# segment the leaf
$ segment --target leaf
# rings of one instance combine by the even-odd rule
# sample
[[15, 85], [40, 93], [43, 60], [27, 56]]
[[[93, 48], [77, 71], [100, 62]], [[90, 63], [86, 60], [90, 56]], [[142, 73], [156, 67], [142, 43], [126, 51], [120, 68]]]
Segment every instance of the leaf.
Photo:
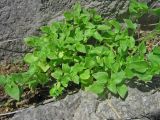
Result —
[[35, 56], [31, 53], [29, 53], [25, 55], [24, 60], [26, 63], [32, 63], [38, 61], [38, 57]]
[[157, 55], [152, 54], [154, 53], [149, 53], [147, 56], [148, 60], [154, 64], [156, 64], [160, 65], [160, 54], [159, 56]]
[[117, 94], [117, 88], [115, 83], [113, 82], [115, 81], [109, 81], [108, 85], [107, 86], [108, 90], [115, 94]]
[[4, 87], [6, 93], [14, 99], [19, 101], [20, 99], [20, 89], [16, 84], [12, 82], [13, 83], [7, 84], [5, 85], [5, 89]]
[[96, 79], [98, 83], [103, 83], [104, 84], [108, 82], [108, 73], [106, 72], [96, 72], [98, 73], [94, 73], [92, 76]]
[[61, 83], [63, 87], [68, 87], [68, 84], [71, 79], [70, 78], [68, 74], [66, 75], [64, 75], [61, 79]]
[[113, 52], [111, 51], [109, 51], [108, 55], [103, 57], [105, 66], [111, 68], [112, 68], [112, 66], [115, 61], [115, 56]]
[[102, 46], [97, 46], [99, 47], [95, 47], [91, 49], [90, 48], [89, 54], [101, 55], [104, 49], [104, 47]]
[[99, 41], [102, 41], [103, 39], [103, 37], [96, 31], [95, 33], [94, 31], [93, 37]]
[[115, 20], [110, 20], [109, 23], [114, 26], [115, 30], [115, 33], [118, 33], [121, 29], [120, 23]]
[[70, 66], [67, 64], [62, 64], [62, 69], [64, 73], [69, 73], [70, 71]]
[[85, 90], [90, 91], [94, 93], [99, 94], [103, 93], [105, 87], [103, 86], [105, 85], [98, 82], [94, 82], [93, 84], [88, 87], [85, 88], [87, 89]]
[[79, 43], [77, 45], [76, 43], [76, 48], [79, 52], [86, 53], [86, 49], [84, 45]]
[[64, 15], [66, 20], [69, 21], [73, 19], [73, 16], [71, 12], [67, 11], [64, 13]]
[[90, 78], [90, 70], [88, 69], [86, 70], [85, 70], [80, 74], [80, 78], [86, 80]]
[[144, 42], [144, 41], [140, 43], [138, 48], [140, 53], [145, 54], [146, 52], [146, 46]]
[[29, 46], [34, 47], [39, 45], [39, 42], [40, 38], [35, 36], [31, 36], [31, 37], [24, 38], [25, 43]]
[[103, 59], [101, 57], [97, 56], [96, 57], [96, 61], [99, 66], [103, 67], [104, 66]]
[[111, 29], [111, 27], [107, 25], [97, 25], [97, 29], [102, 31], [106, 31], [110, 29]]
[[58, 81], [62, 76], [63, 72], [59, 69], [55, 70], [52, 74], [51, 72], [51, 76], [57, 79]]
[[73, 8], [74, 15], [79, 17], [81, 11], [81, 7], [80, 3], [76, 3]]
[[135, 40], [132, 35], [131, 37], [130, 35], [128, 42], [128, 46], [131, 50], [132, 49], [135, 47]]
[[129, 78], [127, 79], [131, 79], [137, 75], [133, 72], [133, 71], [129, 69], [125, 69], [125, 73], [126, 79]]
[[118, 94], [119, 94], [121, 98], [125, 98], [126, 94], [127, 94], [128, 90], [127, 86], [124, 84], [120, 85], [118, 85], [117, 88]]
[[160, 46], [158, 46], [154, 48], [153, 51], [154, 54], [160, 55]]
[[48, 34], [51, 33], [50, 27], [48, 26], [44, 26], [40, 27], [40, 30], [43, 32]]
[[111, 79], [116, 83], [114, 84], [119, 84], [124, 80], [125, 76], [125, 72], [124, 71], [120, 71], [121, 72], [112, 73], [111, 75]]
[[[83, 32], [79, 29], [81, 28], [76, 28], [75, 33], [75, 40], [78, 41], [82, 41], [84, 38]], [[75, 41], [74, 40], [74, 42], [75, 42]]]
[[129, 19], [124, 19], [125, 24], [126, 22], [127, 27], [131, 29], [136, 30], [137, 26], [135, 23], [134, 23]]
[[79, 81], [79, 76], [74, 74], [72, 74], [71, 77], [72, 81], [77, 84], [79, 84], [80, 80]]
[[148, 82], [152, 80], [153, 75], [147, 74], [137, 74], [136, 76], [141, 80], [145, 81], [143, 82]]
[[138, 61], [140, 62], [133, 62], [129, 64], [128, 64], [127, 68], [132, 69], [138, 72], [143, 73], [147, 70], [149, 66], [148, 66], [147, 62], [143, 61]]
[[120, 48], [118, 49], [123, 50], [123, 52], [127, 50], [127, 40], [125, 39], [123, 40], [121, 40], [120, 43]]
[[96, 63], [96, 59], [92, 57], [86, 57], [85, 60], [85, 67], [91, 69], [97, 65]]
[[71, 68], [71, 72], [75, 73], [82, 72], [80, 71], [84, 70], [84, 65], [82, 64], [77, 63], [72, 67]]
[[85, 36], [88, 38], [92, 36], [94, 35], [92, 34], [94, 34], [96, 30], [94, 29], [86, 29], [84, 33], [84, 37]]
[[94, 29], [95, 27], [95, 25], [90, 22], [88, 22], [86, 26], [86, 28], [90, 29]]
[[59, 81], [58, 83], [54, 84], [54, 85], [50, 90], [50, 95], [56, 97], [57, 97], [62, 94], [62, 93], [64, 89], [61, 85]]
[[45, 72], [50, 68], [49, 64], [42, 62], [40, 62], [39, 60], [38, 65], [43, 71], [44, 72]]

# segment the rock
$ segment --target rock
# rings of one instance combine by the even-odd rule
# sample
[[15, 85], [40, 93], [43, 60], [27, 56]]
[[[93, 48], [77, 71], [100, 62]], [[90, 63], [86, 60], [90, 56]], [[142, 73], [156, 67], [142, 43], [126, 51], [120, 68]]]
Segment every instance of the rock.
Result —
[[30, 109], [15, 115], [14, 117], [9, 120], [114, 120], [112, 119], [117, 120], [119, 119], [124, 120], [130, 120], [134, 119], [139, 120], [158, 120], [160, 117], [160, 92], [158, 92], [152, 93], [154, 88], [160, 86], [160, 79], [157, 79], [155, 83], [147, 86], [151, 86], [149, 87], [142, 86], [139, 88], [135, 88], [134, 84], [130, 85], [128, 95], [126, 99], [125, 100], [119, 99], [121, 98], [112, 97], [109, 99], [100, 99], [94, 94], [81, 91], [75, 94], [66, 96], [64, 99], [54, 102], [39, 106], [35, 108]]

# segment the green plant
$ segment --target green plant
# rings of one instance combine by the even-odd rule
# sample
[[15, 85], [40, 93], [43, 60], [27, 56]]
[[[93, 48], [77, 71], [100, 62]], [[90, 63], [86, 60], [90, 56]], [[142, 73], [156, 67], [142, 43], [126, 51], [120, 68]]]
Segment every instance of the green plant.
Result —
[[134, 36], [137, 26], [131, 19], [124, 19], [124, 23], [122, 24], [117, 21], [113, 19], [111, 20], [102, 18], [101, 16], [97, 14], [95, 10], [87, 10], [83, 8], [78, 4], [76, 4], [72, 11], [68, 11], [64, 13], [65, 19], [60, 22], [55, 22], [49, 26], [45, 26], [41, 27], [42, 34], [39, 36], [35, 36], [29, 37], [25, 39], [26, 44], [34, 48], [33, 52], [25, 55], [24, 60], [29, 66], [29, 71], [22, 73], [17, 73], [5, 76], [3, 75], [0, 76], [0, 85], [4, 86], [5, 92], [13, 98], [19, 100], [21, 95], [23, 91], [24, 86], [28, 86], [30, 89], [34, 90], [39, 85], [43, 86], [49, 83], [50, 85], [50, 95], [56, 97], [62, 94], [68, 86], [68, 85], [72, 83], [80, 85], [82, 89], [93, 92], [98, 94], [102, 94], [105, 92], [110, 92], [114, 94], [118, 95], [122, 98], [126, 97], [127, 91], [127, 87], [126, 83], [132, 79], [133, 77], [137, 77], [140, 81], [148, 82], [152, 79], [153, 75], [160, 75], [160, 47], [156, 45], [152, 52], [148, 52], [146, 48], [146, 40], [136, 41]]

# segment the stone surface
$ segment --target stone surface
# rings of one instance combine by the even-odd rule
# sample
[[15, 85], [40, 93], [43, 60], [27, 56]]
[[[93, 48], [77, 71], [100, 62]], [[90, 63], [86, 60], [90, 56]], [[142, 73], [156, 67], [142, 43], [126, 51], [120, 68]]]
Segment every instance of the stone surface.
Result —
[[157, 79], [155, 83], [156, 85], [152, 84], [147, 86], [150, 86], [148, 87], [142, 86], [139, 88], [135, 88], [134, 84], [130, 85], [129, 92], [127, 98], [124, 100], [114, 97], [109, 98], [111, 99], [99, 99], [96, 95], [82, 91], [79, 91], [78, 93], [71, 95], [66, 96], [65, 98], [56, 102], [54, 102], [39, 106], [35, 108], [27, 110], [21, 113], [17, 114], [12, 118], [9, 120], [119, 120], [134, 120], [132, 119], [139, 120], [159, 120], [160, 116], [160, 92], [155, 92], [153, 95], [152, 90], [156, 88], [153, 87], [159, 87], [160, 85], [160, 79]]

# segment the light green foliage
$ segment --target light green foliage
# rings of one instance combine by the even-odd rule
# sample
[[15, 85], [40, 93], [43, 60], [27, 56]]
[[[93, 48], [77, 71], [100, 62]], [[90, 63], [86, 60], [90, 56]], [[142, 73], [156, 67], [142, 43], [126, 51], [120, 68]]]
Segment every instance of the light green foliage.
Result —
[[[35, 36], [29, 37], [25, 39], [26, 44], [34, 48], [34, 51], [25, 55], [24, 61], [29, 64], [29, 69], [27, 72], [23, 73], [12, 74], [8, 76], [0, 76], [0, 85], [4, 86], [6, 93], [16, 100], [19, 100], [23, 90], [24, 86], [29, 86], [29, 88], [33, 90], [39, 85], [45, 85], [49, 83], [53, 83], [50, 87], [50, 95], [56, 97], [62, 94], [65, 89], [72, 83], [76, 84], [81, 85], [82, 89], [94, 92], [98, 94], [102, 94], [107, 91], [119, 95], [122, 99], [127, 95], [127, 89], [126, 82], [134, 77], [136, 77], [140, 80], [147, 82], [151, 80], [153, 76], [160, 73], [160, 47], [156, 46], [153, 51], [148, 53], [145, 46], [145, 41], [136, 42], [134, 35], [137, 28], [137, 24], [132, 21], [132, 19], [124, 19], [123, 24], [122, 24], [116, 20], [103, 19], [100, 15], [97, 14], [95, 10], [88, 10], [81, 8], [80, 4], [76, 4], [71, 11], [64, 12], [65, 19], [60, 22], [55, 22], [49, 26], [45, 26], [41, 27], [42, 34], [39, 37]], [[140, 4], [133, 0], [129, 9], [131, 14], [135, 15], [137, 14], [141, 16], [143, 12], [148, 10], [148, 6], [144, 4]], [[159, 10], [151, 10], [156, 11], [156, 15]], [[130, 33], [132, 30], [132, 34]]]

